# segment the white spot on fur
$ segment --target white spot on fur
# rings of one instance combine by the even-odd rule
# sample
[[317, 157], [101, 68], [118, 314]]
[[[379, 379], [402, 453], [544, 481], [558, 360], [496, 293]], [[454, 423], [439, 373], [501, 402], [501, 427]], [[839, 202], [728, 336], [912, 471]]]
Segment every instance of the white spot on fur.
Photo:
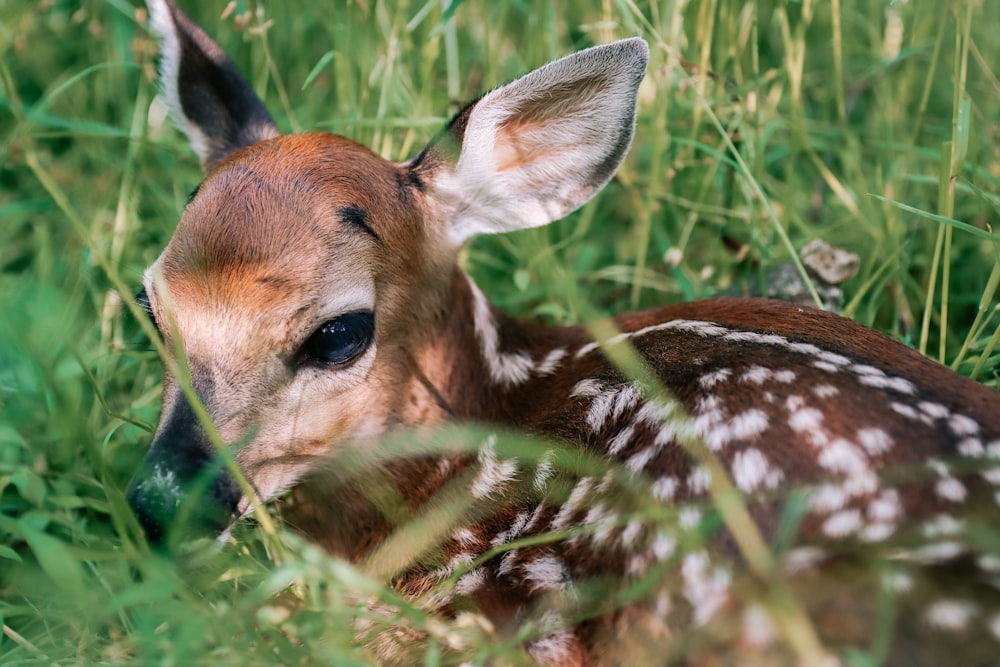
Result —
[[527, 648], [529, 655], [540, 665], [559, 665], [566, 664], [572, 656], [572, 648], [577, 640], [571, 631], [563, 629], [547, 636], [529, 643]]
[[789, 343], [788, 348], [789, 350], [808, 356], [819, 356], [823, 351], [818, 347], [812, 344], [804, 343]]
[[857, 497], [873, 493], [879, 488], [880, 484], [878, 476], [872, 469], [868, 469], [848, 476], [843, 482], [843, 488], [851, 497]]
[[595, 433], [601, 431], [609, 419], [618, 419], [624, 414], [635, 407], [639, 400], [640, 396], [639, 388], [635, 384], [631, 384], [601, 393], [594, 398], [586, 418], [587, 423]]
[[881, 522], [892, 522], [898, 520], [902, 514], [902, 507], [898, 491], [892, 488], [883, 490], [881, 494], [869, 502], [867, 509], [868, 516], [871, 520]]
[[878, 456], [887, 453], [893, 445], [893, 441], [890, 435], [884, 429], [871, 427], [873, 428], [862, 428], [857, 431], [857, 438], [859, 443], [870, 456]]
[[694, 624], [699, 627], [709, 621], [727, 600], [730, 581], [729, 573], [720, 569], [709, 572], [709, 557], [703, 550], [685, 556], [682, 563], [681, 572], [684, 583], [684, 595], [692, 606], [694, 611]]
[[870, 543], [883, 541], [891, 537], [895, 530], [895, 525], [888, 523], [877, 523], [865, 525], [860, 534], [861, 540]]
[[634, 425], [630, 425], [620, 431], [612, 438], [608, 447], [608, 454], [612, 456], [617, 456], [628, 444], [631, 440], [634, 434], [635, 429]]
[[886, 574], [883, 580], [883, 585], [887, 590], [899, 593], [905, 593], [911, 591], [914, 586], [914, 582], [911, 576], [907, 573], [896, 571], [891, 571]]
[[859, 384], [880, 389], [886, 389], [890, 387], [890, 379], [884, 375], [859, 375], [858, 380]]
[[797, 376], [794, 370], [788, 369], [782, 369], [774, 373], [774, 380], [781, 384], [790, 384], [794, 382]]
[[830, 484], [822, 484], [810, 493], [810, 509], [815, 512], [827, 514], [833, 512], [843, 509], [847, 504], [850, 497], [846, 490], [841, 486]]
[[731, 369], [727, 368], [722, 368], [706, 374], [699, 378], [699, 384], [702, 388], [709, 389], [713, 387], [717, 384], [726, 380], [732, 373]]
[[688, 530], [692, 529], [699, 525], [701, 520], [701, 512], [698, 508], [691, 506], [686, 506], [681, 509], [678, 515], [678, 522], [681, 527]]
[[765, 412], [756, 408], [747, 410], [726, 420], [720, 408], [720, 402], [717, 397], [711, 396], [702, 398], [700, 407], [702, 411], [694, 421], [693, 425], [695, 433], [701, 436], [705, 445], [713, 451], [717, 452], [733, 441], [752, 441], [769, 428], [769, 418]]
[[620, 539], [622, 546], [627, 548], [632, 546], [636, 539], [640, 534], [643, 526], [641, 521], [633, 519], [626, 526], [623, 530], [620, 536]]
[[456, 583], [455, 588], [455, 592], [461, 595], [470, 595], [483, 586], [486, 578], [486, 572], [482, 567], [478, 567], [461, 576]]
[[851, 361], [846, 357], [832, 352], [821, 350], [815, 355], [821, 361], [837, 366], [847, 366]]
[[785, 554], [783, 561], [783, 568], [788, 574], [793, 575], [811, 569], [824, 559], [826, 556], [825, 552], [820, 548], [815, 546], [804, 546], [791, 549]]
[[944, 462], [938, 459], [932, 459], [927, 460], [926, 464], [928, 468], [940, 477], [948, 477], [951, 475], [949, 466]]
[[759, 343], [759, 334], [751, 331], [731, 331], [725, 335], [724, 338], [727, 342], [746, 343]]
[[995, 459], [1000, 459], [1000, 440], [995, 440], [987, 444], [985, 448], [987, 457]]
[[867, 461], [860, 449], [843, 439], [836, 439], [824, 447], [817, 458], [819, 465], [830, 471], [851, 474], [861, 473], [868, 469]]
[[455, 531], [453, 535], [453, 540], [463, 546], [469, 546], [475, 544], [479, 541], [476, 535], [472, 531], [464, 527]]
[[587, 378], [576, 383], [570, 394], [570, 398], [583, 397], [594, 397], [603, 392], [604, 388], [603, 384], [595, 378]]
[[974, 436], [979, 433], [980, 427], [976, 421], [964, 415], [956, 414], [949, 419], [949, 427], [956, 436]]
[[746, 370], [742, 375], [740, 379], [745, 383], [750, 383], [760, 385], [767, 381], [771, 375], [770, 369], [759, 365], [755, 365]]
[[583, 477], [577, 483], [567, 500], [553, 519], [551, 523], [551, 527], [554, 532], [563, 529], [568, 523], [570, 519], [583, 499], [590, 490], [594, 482], [593, 477]]
[[671, 610], [671, 600], [669, 592], [663, 590], [657, 597], [655, 605], [655, 613], [658, 618], [663, 621], [667, 619]]
[[688, 477], [687, 482], [688, 491], [693, 495], [700, 495], [705, 493], [708, 489], [711, 483], [711, 472], [706, 468], [699, 466], [694, 469]]
[[641, 397], [641, 387], [636, 383], [621, 387], [618, 391], [615, 402], [612, 408], [611, 417], [614, 419], [619, 419], [627, 412], [634, 409]]
[[944, 541], [925, 545], [911, 551], [909, 555], [911, 559], [928, 564], [941, 562], [953, 559], [965, 552], [965, 546], [959, 542], [951, 541]]
[[585, 524], [594, 526], [595, 529], [592, 535], [592, 539], [595, 543], [600, 544], [606, 542], [618, 519], [618, 515], [614, 512], [607, 509], [600, 503], [590, 509], [587, 514], [584, 521]]
[[628, 458], [625, 465], [630, 469], [636, 472], [640, 472], [645, 468], [658, 452], [658, 447], [651, 446], [641, 450], [632, 456]]
[[798, 432], [809, 431], [816, 431], [821, 428], [824, 417], [823, 413], [819, 410], [814, 408], [807, 408], [803, 407], [792, 412], [789, 418], [789, 425], [791, 429]]
[[989, 632], [992, 634], [994, 638], [1000, 641], [1000, 613], [996, 613], [988, 622]]
[[977, 567], [983, 571], [993, 573], [1000, 572], [1000, 556], [989, 554], [982, 555], [977, 558], [976, 563]]
[[925, 522], [923, 526], [923, 535], [927, 538], [936, 538], [956, 535], [962, 531], [964, 524], [963, 522], [949, 515], [940, 514]]
[[[673, 324], [673, 328], [691, 332], [703, 337], [716, 336], [721, 336], [726, 334], [729, 330], [715, 323], [700, 321], [676, 320], [667, 324]], [[640, 331], [644, 332], [647, 330], [653, 330], [658, 326], [657, 324]]]
[[670, 476], [664, 476], [656, 480], [652, 486], [652, 493], [659, 501], [666, 502], [672, 500], [674, 497], [677, 489], [678, 483], [676, 479]]
[[839, 372], [840, 368], [833, 364], [823, 361], [818, 360], [813, 362], [813, 366], [821, 370], [825, 371], [829, 373], [835, 373]]
[[890, 407], [893, 411], [902, 416], [915, 421], [919, 420], [920, 416], [916, 409], [909, 405], [894, 401], [890, 402]]
[[614, 404], [617, 393], [616, 391], [605, 391], [594, 398], [585, 420], [593, 432], [599, 432], [603, 427]]
[[646, 572], [650, 563], [650, 558], [647, 554], [639, 553], [632, 553], [628, 558], [626, 564], [626, 574], [633, 576], [640, 576]]
[[742, 492], [749, 493], [755, 491], [762, 486], [773, 489], [781, 483], [783, 475], [782, 471], [771, 467], [769, 461], [758, 449], [750, 448], [736, 453], [731, 466], [731, 473], [735, 484]]
[[743, 615], [743, 637], [750, 646], [763, 647], [772, 643], [776, 637], [776, 631], [772, 619], [765, 609], [759, 605], [754, 604], [747, 607]]
[[837, 513], [830, 516], [823, 524], [823, 532], [830, 537], [837, 538], [841, 538], [853, 533], [859, 531], [862, 525], [862, 518], [860, 512], [855, 509], [849, 509]]
[[491, 541], [491, 545], [495, 547], [512, 541], [521, 535], [528, 521], [528, 512], [519, 512], [516, 516], [512, 524], [508, 529], [497, 534]]
[[768, 414], [759, 409], [749, 409], [733, 417], [730, 423], [730, 427], [733, 433], [735, 439], [747, 441], [754, 439], [770, 427]]
[[813, 393], [820, 399], [828, 399], [836, 396], [841, 392], [838, 388], [832, 385], [826, 384], [821, 384], [812, 388]]
[[652, 550], [654, 557], [661, 562], [671, 557], [675, 551], [677, 544], [676, 538], [669, 534], [658, 530], [653, 541]]
[[939, 480], [935, 485], [935, 493], [941, 498], [948, 501], [958, 503], [963, 502], [967, 496], [967, 489], [958, 479], [951, 477]]
[[613, 468], [609, 470], [602, 476], [601, 481], [596, 490], [597, 495], [602, 495], [608, 493], [619, 479], [619, 477], [616, 470]]
[[533, 480], [533, 488], [537, 491], [541, 492], [545, 489], [547, 482], [554, 474], [553, 461], [555, 453], [551, 450], [546, 450], [540, 458], [537, 463]]
[[914, 395], [917, 393], [916, 388], [910, 381], [900, 377], [890, 377], [888, 383], [890, 388], [900, 393], [908, 395]]
[[965, 438], [957, 445], [957, 450], [962, 456], [975, 457], [982, 456], [985, 451], [982, 441], [977, 438]]
[[480, 350], [491, 378], [495, 383], [506, 386], [521, 384], [529, 379], [533, 365], [532, 359], [525, 354], [504, 352], [500, 350], [499, 336], [494, 317], [489, 302], [475, 283], [470, 278], [469, 283], [473, 296], [473, 322], [475, 331], [480, 344]]
[[544, 554], [523, 565], [526, 581], [534, 592], [542, 592], [563, 589], [570, 578], [562, 560], [552, 554]]
[[537, 526], [542, 516], [546, 513], [548, 508], [544, 503], [536, 505], [524, 530], [530, 532]]
[[933, 419], [942, 419], [947, 418], [950, 414], [950, 410], [946, 407], [940, 404], [928, 401], [920, 401], [917, 406], [921, 412]]
[[924, 618], [926, 623], [930, 626], [937, 629], [955, 631], [964, 630], [975, 615], [976, 611], [975, 607], [967, 602], [955, 600], [938, 600], [929, 606], [926, 610]]
[[535, 366], [534, 370], [537, 375], [544, 376], [552, 375], [557, 370], [562, 359], [566, 356], [567, 352], [565, 347], [560, 347], [552, 350]]
[[496, 435], [490, 435], [480, 451], [478, 457], [480, 468], [479, 474], [472, 486], [472, 493], [475, 498], [480, 499], [486, 498], [498, 490], [504, 484], [513, 479], [517, 471], [517, 463], [516, 459], [497, 460], [495, 449]]
[[518, 550], [514, 549], [503, 554], [498, 569], [498, 573], [504, 576], [508, 576], [512, 571], [517, 559]]
[[644, 424], [652, 428], [657, 428], [663, 425], [674, 413], [677, 409], [678, 405], [675, 401], [669, 401], [665, 403], [655, 400], [644, 401], [637, 411], [634, 418], [636, 424]]

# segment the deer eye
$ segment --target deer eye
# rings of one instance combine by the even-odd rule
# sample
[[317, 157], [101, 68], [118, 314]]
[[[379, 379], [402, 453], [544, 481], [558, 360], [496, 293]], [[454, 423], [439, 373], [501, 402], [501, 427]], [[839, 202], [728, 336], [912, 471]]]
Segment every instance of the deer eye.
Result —
[[372, 341], [374, 332], [374, 317], [371, 311], [359, 311], [346, 314], [326, 322], [315, 331], [301, 348], [301, 356], [303, 360], [332, 365], [343, 365], [354, 360], [368, 348]]

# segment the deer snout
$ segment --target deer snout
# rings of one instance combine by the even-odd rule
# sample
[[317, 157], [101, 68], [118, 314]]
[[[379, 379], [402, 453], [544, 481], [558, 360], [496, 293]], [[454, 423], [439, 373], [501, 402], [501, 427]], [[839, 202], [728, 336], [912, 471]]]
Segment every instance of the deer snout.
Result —
[[170, 532], [217, 534], [223, 530], [234, 517], [242, 492], [186, 401], [181, 400], [164, 420], [150, 448], [143, 465], [130, 484], [127, 494], [127, 500], [151, 544], [161, 547]]

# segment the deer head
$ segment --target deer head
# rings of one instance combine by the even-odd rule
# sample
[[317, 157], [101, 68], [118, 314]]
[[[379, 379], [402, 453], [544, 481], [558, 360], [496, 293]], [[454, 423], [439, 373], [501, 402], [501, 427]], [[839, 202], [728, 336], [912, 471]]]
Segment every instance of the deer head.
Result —
[[[174, 123], [186, 134], [207, 175], [186, 207], [170, 243], [146, 273], [140, 299], [180, 366], [189, 370], [190, 386], [259, 499], [273, 497], [339, 449], [369, 447], [385, 430], [399, 423], [432, 423], [444, 416], [428, 387], [446, 385], [462, 358], [450, 328], [457, 252], [470, 236], [542, 226], [580, 207], [609, 181], [624, 157], [633, 135], [637, 90], [645, 69], [649, 47], [639, 38], [591, 48], [556, 61], [492, 91], [460, 112], [432, 143], [409, 161], [395, 164], [343, 136], [323, 133], [281, 136], [258, 97], [216, 43], [169, 0], [150, 2], [152, 25], [162, 40], [162, 92]], [[150, 538], [157, 541], [195, 487], [207, 492], [207, 502], [196, 501], [195, 515], [217, 527], [249, 509], [248, 500], [220, 461], [216, 447], [181, 383], [168, 372], [164, 387], [162, 416], [144, 466], [127, 495]]]

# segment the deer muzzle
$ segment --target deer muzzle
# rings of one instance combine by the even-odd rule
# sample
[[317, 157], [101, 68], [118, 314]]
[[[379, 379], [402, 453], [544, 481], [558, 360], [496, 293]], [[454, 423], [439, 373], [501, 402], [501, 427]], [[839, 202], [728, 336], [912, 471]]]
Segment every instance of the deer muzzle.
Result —
[[186, 400], [179, 396], [171, 411], [164, 416], [141, 469], [131, 481], [127, 494], [127, 501], [140, 523], [150, 543], [157, 547], [164, 546], [169, 535], [218, 534], [233, 520], [242, 492]]

